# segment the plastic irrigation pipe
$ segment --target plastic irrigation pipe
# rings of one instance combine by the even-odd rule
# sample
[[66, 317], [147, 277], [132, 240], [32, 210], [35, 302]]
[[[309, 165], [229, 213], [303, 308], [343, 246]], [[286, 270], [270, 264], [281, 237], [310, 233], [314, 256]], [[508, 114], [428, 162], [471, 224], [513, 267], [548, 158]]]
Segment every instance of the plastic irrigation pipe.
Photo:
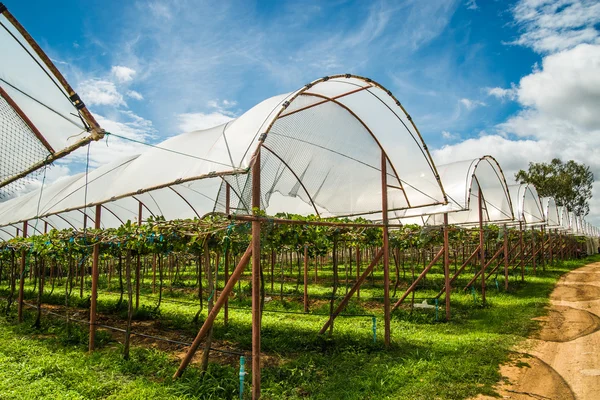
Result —
[[243, 400], [244, 383], [245, 375], [246, 375], [245, 368], [245, 357], [241, 355], [240, 360], [239, 381], [239, 400]]

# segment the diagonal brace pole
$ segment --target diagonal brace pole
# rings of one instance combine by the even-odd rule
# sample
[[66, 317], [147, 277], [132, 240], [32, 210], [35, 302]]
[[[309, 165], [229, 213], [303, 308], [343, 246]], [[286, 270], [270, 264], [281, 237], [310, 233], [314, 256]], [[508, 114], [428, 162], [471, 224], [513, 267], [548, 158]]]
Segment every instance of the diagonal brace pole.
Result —
[[207, 317], [193, 342], [173, 377], [174, 379], [180, 377], [192, 359], [199, 346], [212, 327], [217, 316], [240, 278], [252, 255], [252, 244], [250, 244], [241, 258], [239, 262], [210, 312]]
[[344, 298], [319, 332], [319, 334], [325, 333], [334, 320], [344, 309], [353, 295], [367, 278], [375, 266], [379, 261], [382, 258], [384, 251], [382, 247], [377, 253], [373, 259], [370, 264], [364, 271]]
[[394, 305], [391, 310], [392, 311], [396, 310], [398, 307], [406, 298], [416, 287], [417, 285], [425, 276], [433, 266], [444, 253], [445, 247], [444, 249], [444, 245], [440, 250], [427, 266], [412, 284], [406, 291], [402, 296]]

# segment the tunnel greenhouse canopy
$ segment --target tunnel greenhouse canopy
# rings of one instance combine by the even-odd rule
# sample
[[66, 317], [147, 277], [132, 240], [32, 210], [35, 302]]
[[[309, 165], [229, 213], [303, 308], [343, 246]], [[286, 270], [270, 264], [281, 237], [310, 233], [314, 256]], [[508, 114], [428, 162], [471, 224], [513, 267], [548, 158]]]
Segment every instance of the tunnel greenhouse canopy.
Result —
[[270, 215], [280, 212], [317, 215], [321, 217], [349, 217], [382, 218], [382, 183], [384, 175], [390, 218], [400, 217], [408, 210], [447, 203], [435, 165], [412, 119], [390, 92], [370, 79], [348, 75], [340, 75], [317, 80], [294, 92], [273, 97], [262, 102], [234, 120], [214, 128], [186, 133], [170, 138], [140, 154], [105, 165], [89, 173], [73, 176], [49, 186], [0, 204], [0, 235], [11, 237], [25, 220], [33, 227], [37, 218], [53, 227], [82, 229], [88, 218], [94, 221], [94, 205], [103, 205], [102, 227], [115, 227], [128, 220], [137, 220], [141, 208], [143, 220], [149, 216], [163, 216], [166, 220], [199, 217], [212, 212], [224, 212], [228, 196], [233, 214], [251, 214], [251, 166], [260, 148], [260, 208]]

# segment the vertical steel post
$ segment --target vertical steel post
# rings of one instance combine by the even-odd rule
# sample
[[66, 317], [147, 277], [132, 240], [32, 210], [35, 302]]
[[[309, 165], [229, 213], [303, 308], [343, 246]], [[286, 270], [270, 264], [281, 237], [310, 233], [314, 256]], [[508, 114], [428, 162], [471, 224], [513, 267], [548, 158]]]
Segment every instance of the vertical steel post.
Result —
[[481, 187], [478, 184], [478, 202], [479, 224], [479, 238], [481, 274], [481, 290], [482, 302], [485, 306], [486, 301], [485, 274], [485, 249], [484, 242], [483, 219], [483, 203]]
[[[135, 288], [136, 292], [135, 308], [137, 311], [139, 307], [140, 287], [140, 277], [141, 261], [139, 251], [138, 251], [136, 263], [136, 267], [135, 276], [136, 284]], [[141, 227], [142, 223], [143, 212], [143, 208], [142, 202], [138, 201], [138, 227]]]
[[536, 254], [535, 235], [535, 230], [534, 226], [531, 227], [532, 239], [531, 247], [532, 255], [532, 264], [533, 274], [536, 275]]
[[[229, 274], [230, 252], [230, 243], [228, 243], [225, 251], [224, 280], [226, 285], [229, 279]], [[230, 213], [230, 186], [226, 181], [226, 197], [225, 212], [228, 216]], [[228, 305], [228, 295], [225, 300], [224, 307], [224, 324], [227, 325], [229, 320]]]
[[449, 235], [448, 218], [448, 214], [444, 212], [444, 233], [443, 231], [444, 239], [444, 268], [445, 290], [445, 297], [446, 321], [450, 320], [451, 313], [450, 306], [450, 297], [451, 291], [450, 274], [449, 243]]
[[308, 304], [308, 245], [305, 244], [304, 247], [304, 300], [304, 312], [307, 313], [309, 309]]
[[[24, 287], [25, 271], [27, 251], [24, 247], [21, 252], [20, 275], [19, 287], [18, 300], [18, 323], [22, 322], [23, 318], [23, 311], [24, 291]], [[27, 238], [28, 224], [28, 220], [23, 222], [22, 237]]]
[[525, 267], [524, 262], [524, 253], [525, 249], [524, 247], [523, 228], [523, 224], [521, 220], [519, 223], [519, 232], [520, 252], [521, 258], [520, 262], [521, 268], [521, 281], [524, 282], [524, 271]]
[[546, 250], [545, 241], [545, 229], [542, 225], [540, 230], [541, 232], [541, 247], [540, 251], [541, 257], [541, 262], [543, 271], [545, 271], [545, 254]]
[[382, 150], [381, 159], [381, 177], [382, 199], [383, 244], [383, 260], [384, 282], [384, 343], [386, 347], [389, 347], [391, 339], [390, 316], [390, 307], [389, 288], [390, 284], [389, 279], [389, 230], [388, 226], [389, 222], [388, 217], [388, 206], [387, 183], [387, 158], [384, 152]]
[[507, 226], [505, 223], [503, 227], [504, 233], [503, 249], [504, 255], [504, 265], [505, 291], [509, 290], [508, 289], [509, 273], [509, 264], [508, 243], [508, 231]]
[[[80, 298], [83, 298], [84, 282], [86, 261], [85, 257], [84, 257], [81, 263], [80, 274], [81, 281], [80, 282]], [[88, 217], [87, 216], [87, 212], [84, 212], [83, 227], [84, 233], [87, 229], [87, 221]]]
[[[92, 271], [92, 279], [90, 313], [89, 342], [88, 350], [91, 352], [95, 349], [95, 341], [96, 323], [97, 317], [96, 313], [97, 305], [97, 293], [99, 274], [98, 264], [99, 260], [99, 243], [96, 243], [93, 248]], [[95, 216], [95, 229], [100, 229], [101, 213], [101, 205], [96, 205]]]
[[[252, 320], [252, 398], [256, 400], [260, 398], [261, 364], [261, 319], [260, 296], [260, 280], [261, 240], [260, 236], [261, 230], [261, 225], [260, 220], [256, 219], [252, 221]], [[252, 210], [253, 214], [257, 214], [261, 206], [261, 184], [260, 180], [261, 176], [261, 150], [260, 145], [257, 149], [252, 167]]]
[[[361, 275], [360, 270], [361, 252], [360, 247], [357, 243], [356, 248], [356, 282], [358, 282]], [[358, 287], [356, 291], [357, 297], [357, 299], [360, 299], [360, 287]]]
[[550, 264], [553, 265], [554, 263], [554, 258], [553, 239], [552, 231], [550, 228], [548, 233], [549, 235], [548, 242], [549, 240], [549, 250]]

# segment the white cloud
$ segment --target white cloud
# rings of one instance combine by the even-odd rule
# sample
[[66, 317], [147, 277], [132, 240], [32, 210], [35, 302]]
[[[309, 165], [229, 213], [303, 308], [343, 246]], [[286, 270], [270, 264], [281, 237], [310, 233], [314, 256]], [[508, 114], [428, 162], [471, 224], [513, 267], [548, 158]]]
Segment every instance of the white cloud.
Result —
[[444, 131], [446, 130], [442, 131], [442, 137], [447, 140], [454, 140], [459, 138], [461, 137], [457, 134], [454, 134], [448, 131]]
[[487, 94], [502, 100], [514, 100], [516, 97], [516, 91], [515, 87], [507, 89], [498, 87], [493, 87], [495, 88], [486, 88]]
[[126, 102], [124, 101], [123, 97], [118, 91], [114, 83], [106, 80], [98, 79], [88, 79], [80, 82], [78, 92], [83, 100], [88, 106], [97, 105], [122, 106], [126, 106]]
[[486, 103], [476, 100], [472, 100], [467, 98], [463, 98], [459, 100], [462, 105], [469, 111], [474, 109], [480, 106], [486, 106]]
[[232, 116], [217, 112], [205, 113], [200, 112], [198, 113], [186, 113], [178, 114], [177, 117], [179, 121], [178, 128], [183, 132], [188, 132], [198, 130], [202, 130], [214, 127], [223, 124], [232, 120]]
[[479, 9], [478, 4], [477, 6], [476, 0], [467, 0], [465, 4], [466, 8], [470, 10], [475, 10]]
[[138, 92], [134, 90], [128, 90], [126, 94], [127, 96], [136, 100], [142, 100], [144, 99], [143, 95]]
[[136, 71], [133, 69], [128, 67], [122, 66], [113, 66], [111, 69], [111, 73], [116, 79], [119, 83], [126, 83], [132, 81], [135, 75], [136, 75]]
[[600, 43], [596, 26], [600, 21], [600, 3], [595, 0], [520, 0], [513, 9], [514, 20], [523, 28], [523, 33], [512, 43], [529, 47], [540, 53], [550, 53], [560, 51], [574, 47], [582, 43]]
[[[522, 78], [518, 84], [509, 89], [493, 88], [488, 90], [488, 94], [501, 98], [513, 98], [522, 106], [522, 110], [496, 126], [494, 134], [473, 138], [460, 143], [443, 147], [433, 153], [435, 161], [441, 164], [462, 159], [467, 159], [490, 154], [498, 159], [509, 181], [514, 181], [514, 173], [520, 169], [526, 169], [529, 162], [546, 162], [556, 157], [566, 161], [573, 160], [588, 165], [596, 178], [600, 180], [600, 160], [595, 149], [600, 148], [600, 58], [600, 45], [581, 44], [576, 47], [543, 57], [541, 66], [535, 66], [530, 74]], [[589, 220], [600, 226], [600, 188], [594, 188], [595, 197], [591, 199]]]

